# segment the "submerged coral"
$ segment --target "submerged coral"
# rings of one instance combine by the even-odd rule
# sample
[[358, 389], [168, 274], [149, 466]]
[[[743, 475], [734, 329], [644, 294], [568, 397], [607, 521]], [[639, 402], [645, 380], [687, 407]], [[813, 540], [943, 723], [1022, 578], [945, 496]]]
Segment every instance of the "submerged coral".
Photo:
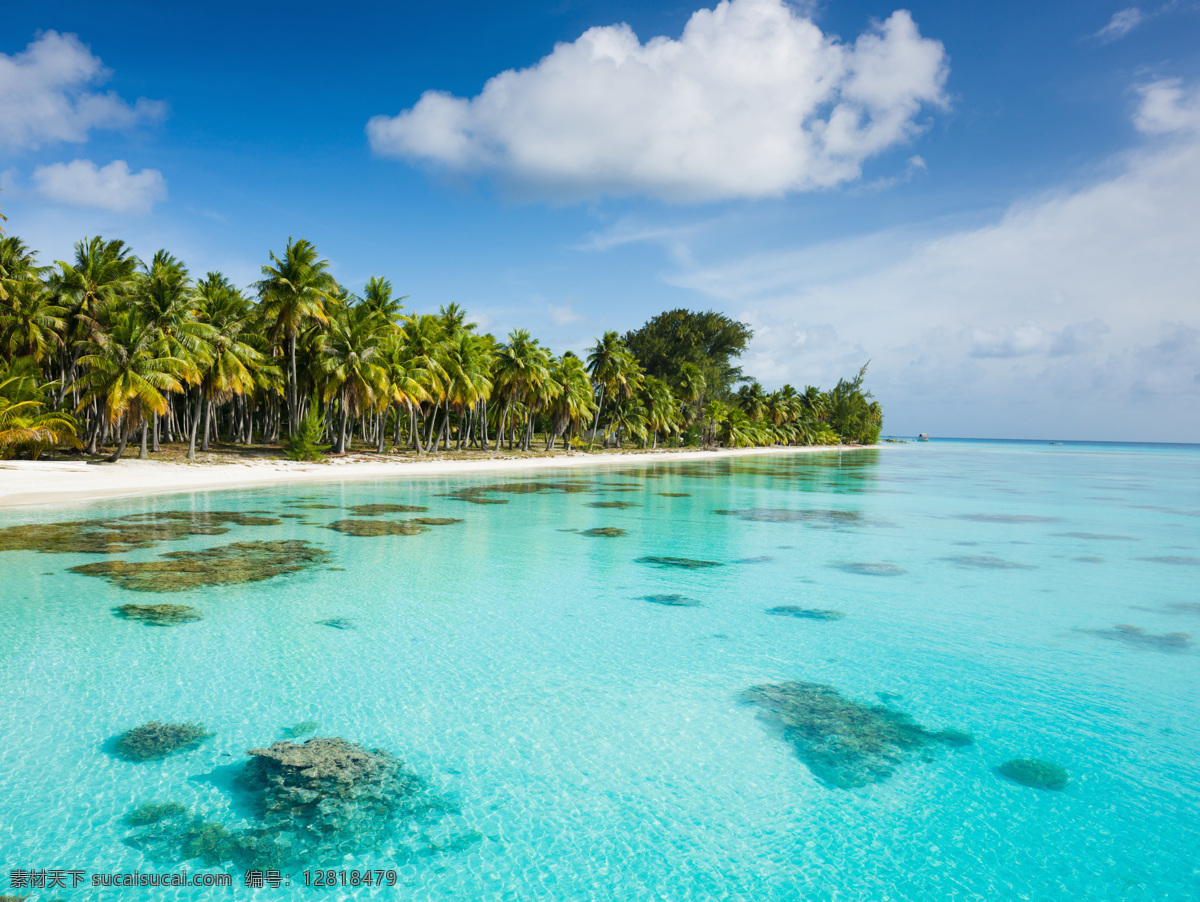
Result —
[[987, 569], [1000, 570], [1004, 569], [1023, 570], [1032, 570], [1037, 568], [1032, 565], [1022, 564], [987, 555], [962, 555], [942, 558], [943, 560], [964, 568]]
[[119, 617], [144, 623], [151, 626], [168, 626], [197, 621], [203, 618], [197, 609], [188, 606], [169, 604], [143, 605], [127, 604], [113, 608], [114, 613]]
[[0, 551], [23, 550], [51, 553], [119, 554], [138, 549], [153, 547], [162, 542], [181, 540], [193, 535], [219, 535], [229, 532], [229, 525], [250, 526], [273, 526], [281, 524], [281, 520], [271, 516], [262, 516], [232, 511], [167, 511], [131, 515], [119, 518], [22, 525], [0, 529]]
[[139, 826], [160, 822], [165, 819], [182, 815], [187, 813], [188, 809], [180, 803], [174, 802], [147, 802], [137, 807], [126, 816], [125, 820], [128, 825]]
[[659, 492], [658, 495], [662, 497], [674, 498], [687, 497], [691, 497], [690, 493], [672, 492]]
[[277, 869], [284, 867], [292, 858], [291, 849], [265, 829], [246, 829], [231, 831], [220, 823], [209, 821], [176, 803], [166, 803], [171, 808], [150, 820], [139, 819], [140, 812], [155, 805], [138, 807], [126, 817], [126, 823], [143, 829], [126, 837], [124, 843], [142, 852], [154, 861], [179, 862], [197, 859], [210, 867], [220, 867], [231, 864], [240, 868]]
[[717, 515], [733, 516], [739, 519], [748, 521], [781, 523], [786, 522], [805, 522], [854, 523], [862, 520], [862, 515], [856, 511], [834, 510], [803, 510], [756, 508], [737, 510], [714, 510]]
[[1076, 628], [1076, 632], [1097, 636], [1102, 638], [1120, 641], [1130, 646], [1171, 653], [1180, 653], [1188, 651], [1191, 645], [1191, 634], [1182, 632], [1174, 632], [1159, 634], [1147, 633], [1144, 628], [1127, 624], [1119, 624], [1108, 630]]
[[341, 532], [348, 535], [360, 537], [375, 537], [389, 535], [411, 536], [421, 534], [427, 530], [424, 526], [403, 521], [369, 520], [345, 519], [324, 525], [326, 528]]
[[351, 620], [344, 618], [332, 618], [323, 620], [316, 621], [316, 624], [340, 630], [352, 630], [357, 628]]
[[201, 724], [192, 722], [178, 723], [166, 723], [154, 720], [125, 732], [116, 738], [115, 746], [118, 756], [130, 761], [144, 761], [160, 759], [177, 752], [194, 750], [204, 740], [213, 735]]
[[458, 518], [434, 517], [418, 517], [404, 521], [410, 523], [425, 526], [443, 526], [457, 524], [465, 521]]
[[294, 739], [315, 732], [320, 725], [314, 721], [303, 721], [291, 726], [283, 728], [281, 735], [283, 739]]
[[701, 602], [679, 594], [658, 594], [642, 596], [644, 600], [655, 604], [669, 606], [699, 606]]
[[633, 502], [611, 501], [600, 501], [598, 502], [589, 502], [585, 505], [590, 508], [605, 509], [628, 509], [642, 506]]
[[578, 493], [594, 491], [590, 483], [577, 481], [562, 481], [558, 482], [538, 482], [506, 483], [468, 487], [440, 496], [475, 504], [505, 504], [508, 500], [490, 497], [494, 494], [539, 494], [552, 492], [571, 493]]
[[1033, 788], [1061, 791], [1068, 784], [1069, 772], [1059, 765], [1038, 759], [1014, 759], [1005, 762], [996, 769], [999, 774], [1022, 785]]
[[294, 572], [322, 563], [330, 556], [327, 550], [302, 540], [236, 543], [198, 551], [178, 551], [160, 555], [161, 560], [148, 562], [106, 561], [72, 567], [71, 571], [101, 577], [124, 589], [148, 592], [176, 592], [211, 586], [236, 584], [265, 580], [282, 574]]
[[619, 537], [627, 535], [627, 530], [615, 527], [598, 527], [596, 528], [581, 531], [580, 535], [595, 537]]
[[269, 747], [248, 750], [251, 759], [242, 782], [255, 798], [262, 826], [277, 835], [288, 836], [301, 847], [329, 852], [348, 842], [361, 849], [381, 839], [398, 818], [415, 816], [438, 807], [440, 803], [428, 793], [425, 783], [400, 760], [386, 751], [367, 748], [340, 738], [314, 737], [301, 744], [278, 740]]
[[382, 503], [352, 505], [347, 509], [357, 516], [374, 516], [389, 513], [422, 513], [428, 510], [426, 506]]
[[1138, 559], [1143, 561], [1182, 566], [1200, 566], [1200, 557], [1175, 555], [1158, 556], [1145, 557]]
[[836, 621], [846, 618], [844, 612], [828, 609], [813, 609], [790, 605], [784, 605], [768, 609], [766, 613], [773, 615], [793, 617], [797, 618], [824, 621]]
[[750, 687], [743, 699], [764, 709], [768, 720], [782, 729], [783, 734], [815, 776], [832, 787], [847, 789], [882, 781], [891, 776], [895, 766], [905, 761], [910, 753], [937, 743], [960, 746], [967, 734], [955, 731], [931, 732], [914, 722], [907, 714], [881, 705], [865, 705], [843, 697], [834, 687], [813, 683], [791, 681]]
[[983, 514], [962, 514], [955, 517], [959, 519], [975, 522], [1010, 524], [1027, 524], [1059, 522], [1062, 518], [1050, 516], [1030, 515], [1005, 515]]
[[636, 562], [655, 566], [688, 569], [699, 569], [723, 566], [721, 562], [712, 561], [672, 556], [645, 556], [636, 559]]
[[895, 564], [879, 562], [847, 562], [831, 564], [830, 566], [848, 573], [859, 575], [882, 576], [896, 576], [905, 574], [907, 571]]

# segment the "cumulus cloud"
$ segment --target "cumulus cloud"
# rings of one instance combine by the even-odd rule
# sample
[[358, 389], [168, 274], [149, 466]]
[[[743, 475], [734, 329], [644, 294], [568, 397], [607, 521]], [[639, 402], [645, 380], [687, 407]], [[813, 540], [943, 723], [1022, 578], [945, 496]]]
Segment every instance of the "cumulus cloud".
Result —
[[1156, 135], [1190, 132], [1200, 132], [1200, 92], [1186, 91], [1180, 79], [1162, 79], [1139, 87], [1138, 91], [1141, 96], [1141, 103], [1135, 118], [1135, 124], [1139, 130], [1147, 134]]
[[1105, 43], [1111, 42], [1120, 39], [1144, 22], [1146, 16], [1139, 7], [1131, 7], [1116, 12], [1105, 26], [1096, 33], [1095, 37]]
[[547, 312], [551, 322], [556, 326], [560, 327], [581, 321], [583, 317], [579, 312], [575, 310], [571, 303], [568, 302], [561, 305], [547, 305]]
[[160, 171], [148, 168], [134, 174], [124, 160], [117, 160], [101, 168], [89, 160], [76, 160], [70, 163], [59, 163], [38, 167], [32, 175], [38, 193], [46, 199], [64, 205], [95, 208], [120, 213], [146, 213], [158, 202], [165, 200], [167, 196], [166, 182]]
[[[892, 232], [718, 263], [693, 250], [701, 264], [680, 268], [669, 281], [707, 294], [722, 309], [753, 322], [757, 331], [745, 367], [772, 382], [829, 384], [871, 358], [871, 385], [889, 412], [889, 429], [957, 434], [1200, 441], [1200, 311], [1195, 290], [1200, 280], [1200, 132], [1192, 123], [1200, 91], [1175, 81], [1143, 87], [1136, 119], [1155, 140], [1115, 161], [1113, 175], [1085, 187], [1053, 192], [1019, 202], [989, 226], [921, 236]], [[798, 340], [819, 333], [822, 343]]]
[[643, 194], [678, 202], [767, 197], [835, 186], [858, 177], [865, 160], [904, 142], [920, 131], [922, 109], [945, 104], [946, 56], [941, 42], [922, 37], [909, 12], [900, 9], [849, 44], [829, 35], [782, 0], [723, 0], [715, 9], [695, 11], [678, 40], [660, 36], [642, 44], [627, 24], [592, 28], [527, 69], [505, 71], [489, 80], [479, 95], [468, 99], [437, 91], [426, 92], [413, 107], [393, 117], [375, 116], [366, 127], [375, 153], [431, 163], [454, 172], [491, 174], [525, 196], [569, 200], [603, 195]]
[[92, 129], [120, 129], [160, 117], [166, 111], [163, 103], [140, 98], [132, 106], [114, 92], [97, 93], [88, 89], [105, 81], [111, 74], [75, 35], [47, 31], [27, 46], [24, 51], [11, 56], [0, 53], [0, 149], [11, 151], [34, 149], [47, 142], [85, 142]]

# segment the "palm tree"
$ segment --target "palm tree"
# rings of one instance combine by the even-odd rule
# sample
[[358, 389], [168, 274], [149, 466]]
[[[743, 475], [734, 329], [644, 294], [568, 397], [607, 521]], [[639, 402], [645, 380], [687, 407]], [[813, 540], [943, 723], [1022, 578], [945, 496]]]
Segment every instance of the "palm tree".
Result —
[[[78, 362], [84, 371], [77, 383], [83, 394], [79, 409], [94, 401], [102, 402], [104, 415], [108, 423], [118, 427], [118, 447], [108, 461], [115, 462], [122, 456], [133, 428], [143, 422], [147, 411], [162, 414], [168, 406], [163, 392], [180, 392], [183, 387], [177, 376], [189, 367], [186, 361], [166, 355], [156, 330], [131, 311], [117, 316], [107, 332], [98, 332], [86, 342]], [[144, 430], [140, 457], [147, 457]]]
[[333, 453], [345, 452], [347, 424], [353, 416], [373, 407], [378, 399], [387, 397], [388, 381], [385, 360], [380, 348], [381, 333], [384, 323], [373, 309], [353, 306], [332, 317], [329, 330], [322, 340], [320, 364], [326, 383], [324, 398], [326, 402], [336, 398], [340, 404], [341, 412], [334, 440]]
[[671, 433], [676, 432], [682, 419], [677, 398], [666, 383], [648, 374], [643, 381], [643, 402], [646, 413], [647, 427], [654, 435], [654, 447], [657, 447], [659, 432]]
[[389, 279], [373, 276], [368, 279], [359, 305], [370, 310], [389, 324], [394, 324], [399, 318], [404, 307], [403, 301], [409, 296], [393, 298], [393, 288]]
[[283, 258], [270, 254], [273, 265], [264, 265], [261, 269], [263, 279], [255, 285], [262, 300], [262, 315], [272, 324], [275, 336], [285, 338], [289, 363], [287, 389], [289, 433], [295, 429], [299, 421], [298, 376], [296, 360], [297, 333], [308, 323], [315, 322], [323, 325], [328, 322], [326, 307], [338, 287], [329, 270], [329, 261], [319, 260], [315, 245], [304, 239], [296, 241], [289, 237]]
[[62, 332], [65, 327], [64, 308], [54, 303], [54, 299], [40, 280], [23, 278], [9, 281], [6, 303], [0, 303], [0, 349], [9, 359], [27, 356], [40, 363], [52, 349], [63, 346]]
[[[487, 400], [491, 393], [493, 385], [490, 375], [492, 360], [491, 348], [483, 339], [461, 327], [452, 336], [447, 349], [446, 359], [447, 383], [447, 423], [449, 416], [449, 407], [457, 408], [460, 420], [458, 442], [458, 449], [466, 448], [466, 441], [472, 429], [475, 413], [480, 405]], [[472, 424], [465, 423], [468, 410], [472, 411]]]
[[[532, 401], [539, 400], [538, 394], [550, 379], [550, 356], [526, 330], [515, 330], [509, 334], [507, 343], [497, 354], [495, 382], [506, 396], [505, 408], [499, 419], [494, 450], [499, 450], [506, 422], [515, 402], [525, 406], [527, 425], [523, 445], [527, 446], [531, 437]], [[512, 440], [510, 436], [510, 451], [512, 446]]]
[[17, 357], [6, 363], [0, 360], [0, 459], [7, 459], [20, 449], [28, 449], [35, 460], [48, 448], [63, 444], [79, 447], [76, 420], [67, 413], [56, 411], [45, 412], [45, 393], [53, 387], [51, 383], [38, 383], [39, 367], [31, 357]]
[[547, 411], [550, 417], [550, 431], [547, 437], [547, 450], [553, 450], [557, 439], [569, 428], [578, 431], [582, 422], [591, 415], [595, 407], [595, 397], [592, 383], [582, 360], [574, 354], [568, 351], [552, 365], [551, 377], [556, 389], [549, 401]]
[[[270, 365], [258, 346], [262, 342], [255, 329], [257, 312], [238, 290], [234, 288], [222, 274], [209, 272], [201, 285], [197, 296], [203, 300], [198, 313], [206, 327], [206, 353], [203, 358], [199, 395], [203, 400], [203, 412], [197, 402], [197, 414], [192, 420], [188, 457], [194, 460], [197, 425], [202, 420], [204, 424], [202, 450], [209, 451], [210, 409], [213, 401], [222, 402], [238, 396], [248, 396], [257, 389], [275, 387], [282, 376], [277, 367]], [[244, 429], [248, 441], [253, 439], [253, 422], [251, 418]]]
[[[435, 421], [438, 409], [445, 395], [446, 387], [449, 378], [444, 365], [446, 339], [438, 318], [432, 314], [405, 316], [398, 352], [409, 378], [419, 384], [423, 398], [419, 398], [416, 392], [405, 392], [407, 398], [434, 402], [433, 417]], [[414, 446], [418, 453], [423, 453], [420, 431], [414, 420], [412, 424]], [[432, 423], [429, 436], [432, 442]]]

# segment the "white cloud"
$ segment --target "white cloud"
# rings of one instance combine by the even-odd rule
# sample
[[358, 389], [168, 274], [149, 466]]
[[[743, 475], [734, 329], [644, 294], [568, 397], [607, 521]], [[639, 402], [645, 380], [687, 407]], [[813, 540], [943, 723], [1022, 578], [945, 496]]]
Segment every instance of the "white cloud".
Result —
[[101, 168], [89, 160], [76, 160], [68, 164], [59, 163], [38, 167], [33, 174], [33, 180], [39, 194], [50, 201], [71, 206], [96, 208], [121, 213], [146, 213], [158, 202], [165, 200], [167, 196], [166, 182], [160, 171], [148, 168], [134, 174], [124, 160], [117, 160]]
[[1186, 92], [1179, 79], [1163, 79], [1138, 87], [1142, 100], [1135, 118], [1135, 125], [1145, 134], [1158, 135], [1186, 132], [1200, 132], [1200, 92]]
[[863, 161], [908, 140], [922, 128], [918, 118], [924, 106], [945, 104], [943, 85], [949, 71], [942, 43], [922, 37], [908, 12], [901, 9], [847, 45], [828, 35], [782, 0], [724, 0], [714, 9], [695, 12], [678, 40], [658, 36], [643, 45], [628, 25], [591, 28], [573, 43], [562, 43], [533, 67], [499, 73], [471, 100], [429, 90], [414, 106], [394, 117], [376, 116], [366, 126], [375, 153], [433, 163], [455, 172], [492, 174], [524, 196], [571, 200], [600, 195], [644, 194], [679, 202], [766, 197], [834, 186], [859, 177]]
[[1146, 17], [1139, 7], [1130, 7], [1114, 13], [1110, 21], [1093, 36], [1108, 44], [1123, 37], [1145, 21]]
[[547, 313], [553, 325], [560, 327], [581, 321], [584, 317], [569, 303], [565, 303], [561, 305], [555, 305], [551, 304], [547, 306]]
[[921, 237], [892, 232], [846, 241], [681, 269], [670, 282], [706, 293], [728, 312], [749, 319], [758, 331], [746, 358], [746, 370], [772, 383], [829, 384], [871, 357], [870, 384], [889, 412], [889, 429], [957, 434], [1200, 441], [1200, 253], [1200, 132], [1194, 120], [1200, 93], [1174, 81], [1142, 87], [1137, 120], [1155, 140], [1116, 161], [1114, 174], [1087, 187], [1052, 193], [1015, 204], [994, 224]]
[[14, 151], [34, 149], [47, 142], [85, 142], [92, 129], [120, 129], [160, 117], [165, 111], [165, 103], [140, 98], [131, 106], [114, 92], [96, 93], [86, 89], [106, 80], [111, 74], [75, 35], [47, 31], [30, 43], [24, 51], [11, 56], [0, 53], [0, 150]]

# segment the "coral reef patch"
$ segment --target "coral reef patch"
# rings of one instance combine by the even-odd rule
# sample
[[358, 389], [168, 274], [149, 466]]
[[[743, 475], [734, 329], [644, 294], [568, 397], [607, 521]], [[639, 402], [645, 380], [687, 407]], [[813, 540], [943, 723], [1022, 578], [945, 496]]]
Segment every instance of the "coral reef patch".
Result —
[[589, 502], [585, 505], [590, 508], [607, 509], [628, 509], [642, 506], [633, 502], [611, 501], [599, 501], [597, 502]]
[[334, 530], [344, 534], [359, 537], [375, 537], [388, 535], [411, 536], [421, 534], [427, 530], [424, 526], [404, 521], [345, 519], [326, 524], [324, 528]]
[[178, 752], [194, 750], [206, 739], [213, 735], [201, 724], [192, 722], [178, 723], [166, 723], [154, 720], [120, 734], [115, 741], [116, 753], [125, 760], [138, 762], [161, 759]]
[[1069, 777], [1068, 771], [1059, 765], [1038, 759], [1015, 759], [1004, 762], [997, 768], [997, 772], [1002, 776], [1021, 785], [1033, 788], [1060, 791], [1066, 787]]
[[303, 721], [288, 727], [283, 728], [281, 732], [281, 737], [286, 740], [294, 739], [306, 735], [313, 733], [318, 729], [319, 725], [316, 721]]
[[1159, 634], [1148, 633], [1144, 628], [1127, 624], [1119, 624], [1110, 629], [1090, 629], [1076, 628], [1076, 632], [1122, 642], [1133, 647], [1171, 653], [1185, 653], [1191, 649], [1191, 634], [1182, 632], [1174, 632]]
[[834, 510], [804, 510], [755, 508], [738, 510], [714, 510], [716, 514], [735, 517], [745, 521], [778, 523], [797, 522], [854, 523], [862, 521], [862, 515], [856, 511]]
[[180, 803], [174, 802], [148, 802], [138, 806], [126, 816], [125, 821], [130, 826], [140, 826], [159, 822], [167, 818], [174, 817], [187, 813], [188, 809]]
[[967, 568], [997, 570], [1032, 570], [1037, 568], [1032, 565], [1023, 564], [987, 555], [960, 555], [941, 558], [941, 560], [951, 563], [961, 568]]
[[843, 562], [829, 565], [834, 568], [850, 574], [876, 576], [898, 576], [908, 572], [896, 564], [880, 562]]
[[699, 601], [680, 594], [656, 594], [643, 596], [643, 600], [655, 604], [669, 606], [696, 607], [700, 605]]
[[658, 495], [662, 497], [674, 498], [687, 497], [691, 497], [690, 493], [672, 492], [659, 492]]
[[791, 605], [784, 605], [771, 608], [766, 611], [767, 614], [782, 616], [788, 616], [796, 618], [823, 621], [837, 621], [845, 618], [845, 613], [837, 610], [804, 608]]
[[886, 780], [912, 753], [937, 743], [959, 746], [968, 735], [957, 731], [932, 732], [915, 723], [907, 714], [882, 705], [865, 705], [843, 697], [834, 687], [815, 683], [789, 681], [752, 687], [743, 694], [744, 700], [761, 708], [767, 721], [782, 730], [783, 736], [816, 777], [829, 786], [842, 789], [856, 788]]
[[366, 517], [392, 513], [422, 513], [428, 511], [426, 506], [382, 503], [352, 505], [347, 509], [357, 517]]
[[265, 580], [279, 575], [299, 571], [323, 563], [329, 556], [329, 551], [302, 540], [236, 543], [198, 551], [178, 551], [160, 555], [160, 560], [148, 562], [106, 561], [72, 567], [71, 571], [103, 578], [123, 589], [147, 592], [177, 592], [212, 586], [238, 584]]
[[229, 532], [229, 526], [281, 526], [281, 520], [272, 516], [262, 516], [230, 511], [168, 511], [137, 514], [119, 518], [22, 525], [0, 529], [0, 551], [24, 550], [51, 553], [119, 554], [134, 550], [154, 547], [162, 542], [181, 540], [194, 535], [220, 535]]
[[508, 503], [506, 499], [488, 497], [494, 494], [538, 494], [554, 492], [569, 493], [586, 493], [594, 490], [590, 483], [580, 481], [536, 482], [504, 483], [482, 486], [468, 487], [440, 496], [475, 504], [501, 504]]
[[1027, 524], [1060, 522], [1062, 518], [1033, 515], [1008, 515], [986, 514], [962, 514], [956, 515], [957, 519], [975, 522], [1007, 524]]
[[581, 531], [580, 535], [595, 537], [619, 537], [627, 535], [627, 530], [616, 527], [598, 527]]
[[695, 569], [702, 569], [723, 566], [721, 562], [672, 556], [645, 556], [636, 559], [636, 562], [666, 568]]
[[1181, 566], [1200, 566], [1200, 557], [1176, 555], [1164, 555], [1139, 558], [1139, 560], [1150, 562]]
[[464, 520], [457, 518], [435, 517], [415, 517], [404, 522], [425, 526], [442, 526], [455, 524], [464, 522]]
[[196, 609], [189, 606], [169, 604], [143, 605], [127, 604], [116, 607], [112, 610], [118, 617], [143, 623], [149, 626], [166, 627], [201, 620], [203, 615]]

